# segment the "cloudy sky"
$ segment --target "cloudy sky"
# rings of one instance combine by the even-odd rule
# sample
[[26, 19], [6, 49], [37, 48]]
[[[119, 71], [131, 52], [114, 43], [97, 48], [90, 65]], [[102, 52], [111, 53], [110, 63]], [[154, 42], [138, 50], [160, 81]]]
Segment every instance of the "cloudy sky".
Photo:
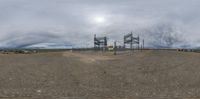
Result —
[[200, 33], [199, 35], [200, 27], [200, 1], [198, 0], [0, 0], [0, 48], [10, 47], [15, 48], [40, 47], [63, 47], [72, 45], [76, 47], [80, 47], [93, 46], [93, 37], [95, 33], [98, 36], [108, 36], [110, 45], [116, 39], [120, 45], [122, 43], [123, 35], [132, 32], [135, 36], [140, 35], [141, 39], [145, 39], [145, 45], [151, 47], [158, 47], [162, 46], [166, 47], [181, 47], [185, 46], [190, 47], [200, 47]]

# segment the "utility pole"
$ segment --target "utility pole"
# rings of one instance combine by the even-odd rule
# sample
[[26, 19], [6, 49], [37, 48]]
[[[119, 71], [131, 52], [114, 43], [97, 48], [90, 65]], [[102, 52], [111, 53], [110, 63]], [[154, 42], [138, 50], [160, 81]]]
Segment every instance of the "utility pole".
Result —
[[116, 41], [114, 41], [114, 55], [116, 55], [117, 48]]
[[140, 44], [140, 38], [138, 34], [138, 50], [139, 52]]
[[133, 33], [131, 31], [131, 40], [130, 47], [132, 51], [133, 48]]
[[126, 49], [125, 40], [126, 40], [124, 36], [124, 46], [123, 44], [124, 49]]
[[143, 51], [144, 49], [144, 38], [143, 40]]

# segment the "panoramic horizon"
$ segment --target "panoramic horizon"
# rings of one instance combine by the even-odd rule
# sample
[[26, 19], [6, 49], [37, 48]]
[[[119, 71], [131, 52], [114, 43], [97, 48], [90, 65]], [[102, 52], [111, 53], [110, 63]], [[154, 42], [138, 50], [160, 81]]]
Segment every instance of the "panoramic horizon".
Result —
[[200, 9], [200, 0], [0, 0], [0, 81], [0, 99], [200, 99], [200, 37], [200, 12], [197, 10]]
[[163, 1], [157, 0], [113, 0], [49, 0], [0, 0], [0, 35], [0, 48], [59, 48], [80, 47], [93, 47], [94, 34], [100, 37], [104, 36], [108, 37], [108, 44], [112, 45], [115, 40], [119, 44], [123, 44], [123, 36], [132, 32], [134, 36], [140, 36], [140, 38], [145, 40], [145, 47], [156, 48], [200, 48], [200, 38], [199, 34], [200, 20], [200, 12], [196, 11], [200, 8], [200, 1], [196, 0], [167, 0]]

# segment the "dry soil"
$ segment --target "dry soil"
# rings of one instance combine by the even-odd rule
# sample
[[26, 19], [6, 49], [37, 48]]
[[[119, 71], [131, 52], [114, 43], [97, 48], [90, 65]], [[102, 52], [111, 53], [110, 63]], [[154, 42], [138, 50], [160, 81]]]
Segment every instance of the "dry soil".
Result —
[[200, 53], [168, 51], [158, 51], [148, 50], [150, 51], [136, 52], [132, 53], [128, 52], [121, 52], [115, 56], [109, 52], [105, 53], [99, 52], [58, 52], [50, 53], [28, 54], [0, 54], [0, 99], [200, 99]]

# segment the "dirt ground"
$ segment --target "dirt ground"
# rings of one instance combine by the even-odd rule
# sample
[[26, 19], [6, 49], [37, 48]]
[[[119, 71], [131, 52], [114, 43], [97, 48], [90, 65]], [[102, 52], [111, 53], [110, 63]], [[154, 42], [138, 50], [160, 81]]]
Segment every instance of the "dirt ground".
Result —
[[51, 53], [29, 54], [0, 54], [0, 99], [200, 99], [200, 53], [168, 51], [158, 51], [148, 50], [150, 51], [136, 52], [132, 53], [126, 52], [122, 52], [115, 56], [111, 53], [93, 52], [57, 52]]

